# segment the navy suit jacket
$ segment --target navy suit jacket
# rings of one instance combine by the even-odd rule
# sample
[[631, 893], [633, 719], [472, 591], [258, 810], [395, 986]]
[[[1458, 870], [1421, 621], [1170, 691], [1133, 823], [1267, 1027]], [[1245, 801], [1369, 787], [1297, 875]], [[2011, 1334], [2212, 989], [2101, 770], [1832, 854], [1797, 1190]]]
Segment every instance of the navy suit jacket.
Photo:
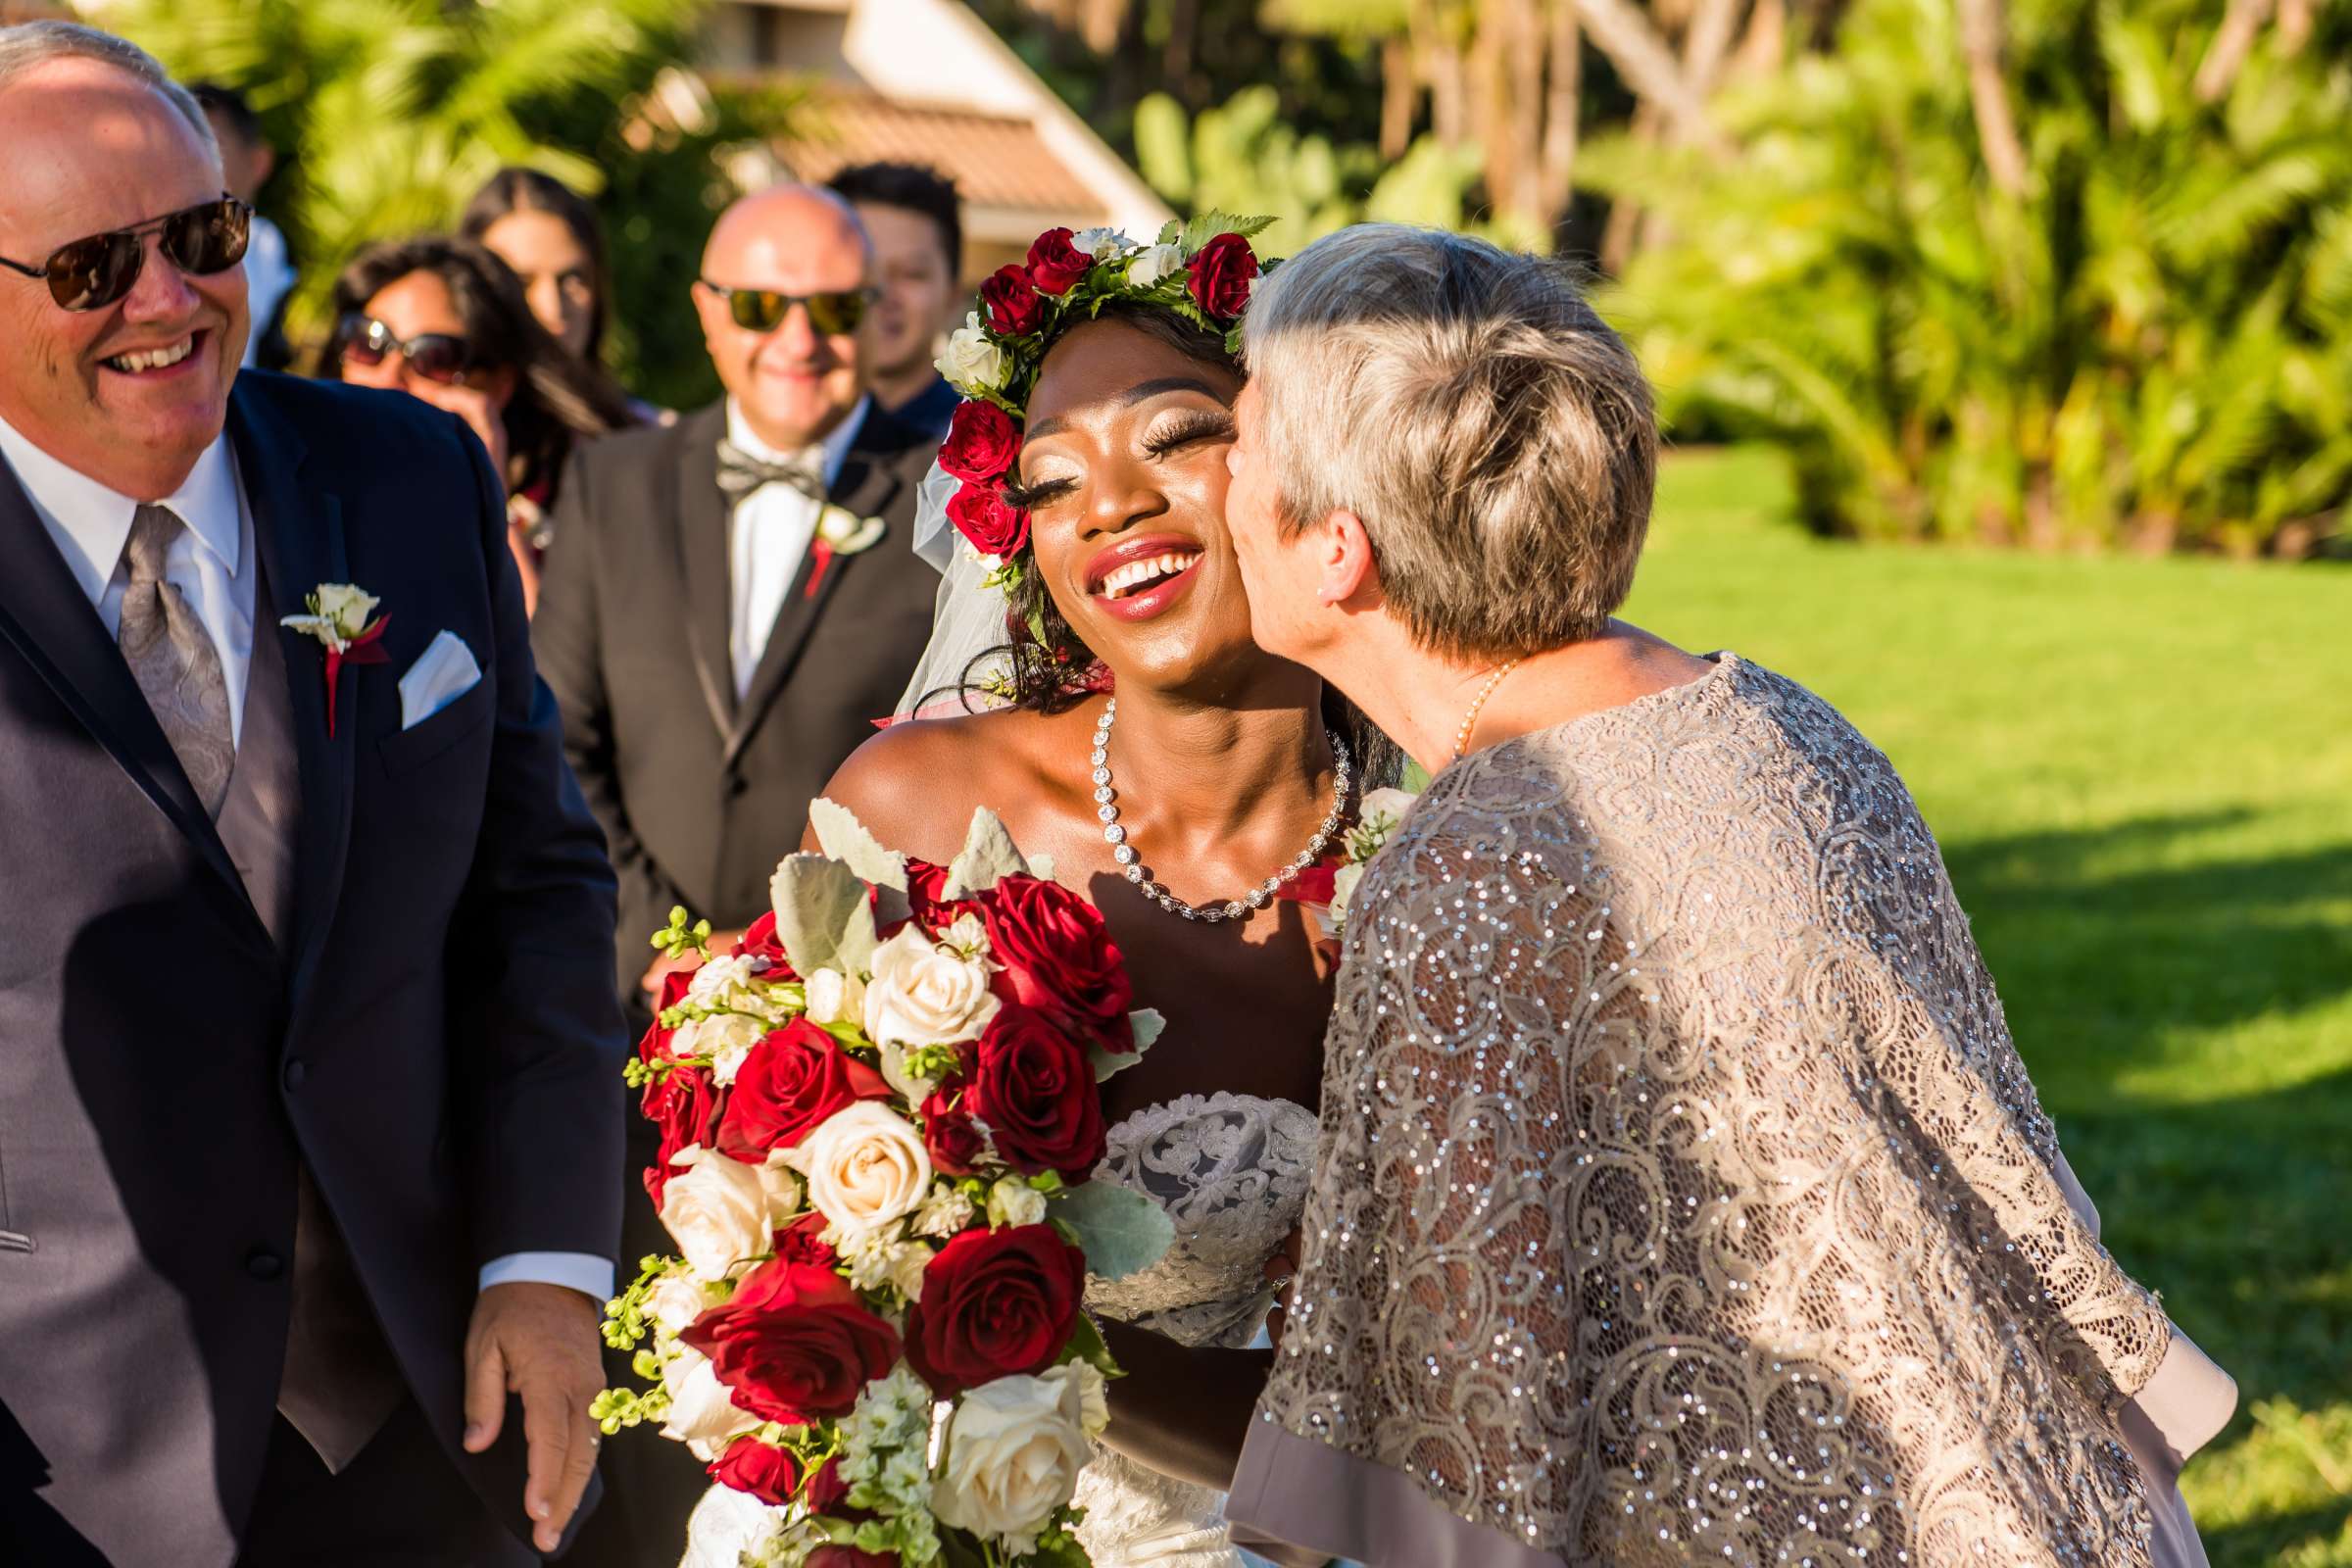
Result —
[[[299, 755], [298, 894], [284, 953], [272, 941], [120, 654], [4, 464], [0, 466], [0, 1561], [223, 1565], [232, 1561], [262, 1469], [286, 1341], [299, 1160], [315, 1174], [416, 1400], [487, 1504], [523, 1535], [520, 1421], [488, 1456], [460, 1454], [462, 1349], [482, 1262], [521, 1250], [615, 1253], [624, 1040], [611, 983], [615, 890], [599, 832], [564, 762], [555, 703], [537, 677], [498, 483], [480, 447], [454, 417], [409, 398], [247, 371], [234, 387], [228, 424], [275, 613], [295, 612], [318, 582], [352, 582], [381, 598], [386, 662], [342, 667], [330, 740], [321, 646], [277, 627]], [[405, 731], [396, 681], [444, 628], [464, 639], [483, 672], [478, 686]]]

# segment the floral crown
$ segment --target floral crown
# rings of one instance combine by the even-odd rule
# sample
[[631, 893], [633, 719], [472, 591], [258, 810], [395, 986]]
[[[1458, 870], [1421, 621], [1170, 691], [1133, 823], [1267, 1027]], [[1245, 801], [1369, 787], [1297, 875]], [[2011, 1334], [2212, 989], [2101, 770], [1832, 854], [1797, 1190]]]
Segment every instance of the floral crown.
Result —
[[1007, 265], [985, 281], [979, 292], [980, 306], [952, 336], [937, 368], [963, 397], [939, 454], [939, 464], [960, 486], [946, 507], [950, 519], [974, 551], [992, 565], [990, 585], [1009, 589], [1022, 574], [1029, 538], [1029, 514], [1005, 501], [1001, 486], [1020, 454], [1027, 407], [1040, 367], [1059, 335], [1118, 303], [1161, 308], [1224, 339], [1228, 353], [1239, 353], [1242, 317], [1257, 278], [1266, 270], [1249, 242], [1274, 220], [1209, 213], [1185, 223], [1169, 222], [1153, 245], [1143, 246], [1116, 230], [1055, 228], [1038, 236], [1024, 265]]

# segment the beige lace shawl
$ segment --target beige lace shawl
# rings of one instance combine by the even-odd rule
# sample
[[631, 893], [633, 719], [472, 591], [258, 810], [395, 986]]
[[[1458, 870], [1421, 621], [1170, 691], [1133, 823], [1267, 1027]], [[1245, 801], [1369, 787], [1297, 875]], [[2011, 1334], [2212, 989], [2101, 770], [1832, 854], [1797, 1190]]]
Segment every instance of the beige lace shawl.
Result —
[[1482, 753], [1439, 777], [1355, 895], [1329, 1053], [1300, 1298], [1260, 1412], [1284, 1431], [1408, 1476], [1449, 1512], [1578, 1563], [2146, 1564], [2147, 1506], [2113, 1417], [2167, 1353], [2168, 1320], [2076, 1216], [2053, 1174], [2057, 1151], [1930, 833], [1888, 761], [1825, 704], [1791, 683], [1727, 655], [1700, 682]]

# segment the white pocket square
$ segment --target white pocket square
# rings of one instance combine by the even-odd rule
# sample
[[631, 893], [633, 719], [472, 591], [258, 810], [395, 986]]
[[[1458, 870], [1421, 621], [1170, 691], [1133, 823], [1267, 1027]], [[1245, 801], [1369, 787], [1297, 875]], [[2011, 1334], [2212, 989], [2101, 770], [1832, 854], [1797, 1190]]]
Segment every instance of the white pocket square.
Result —
[[448, 630], [442, 630], [398, 683], [402, 701], [402, 728], [408, 730], [444, 709], [478, 683], [481, 677], [478, 664], [464, 641]]

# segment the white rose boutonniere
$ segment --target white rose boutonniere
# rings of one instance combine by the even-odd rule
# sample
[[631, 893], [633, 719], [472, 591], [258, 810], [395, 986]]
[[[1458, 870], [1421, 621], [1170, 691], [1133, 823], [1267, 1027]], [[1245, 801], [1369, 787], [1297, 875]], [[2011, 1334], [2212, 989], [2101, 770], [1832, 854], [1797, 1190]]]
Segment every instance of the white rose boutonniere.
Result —
[[803, 595], [806, 600], [816, 597], [835, 560], [867, 551], [885, 535], [888, 524], [879, 516], [860, 516], [847, 509], [829, 502], [820, 509], [815, 534], [810, 546], [811, 571]]
[[388, 662], [388, 655], [379, 644], [390, 618], [368, 621], [381, 600], [351, 584], [320, 583], [305, 598], [308, 613], [280, 617], [279, 625], [318, 639], [324, 651], [326, 723], [330, 739], [335, 733], [336, 697], [342, 663], [372, 664]]

